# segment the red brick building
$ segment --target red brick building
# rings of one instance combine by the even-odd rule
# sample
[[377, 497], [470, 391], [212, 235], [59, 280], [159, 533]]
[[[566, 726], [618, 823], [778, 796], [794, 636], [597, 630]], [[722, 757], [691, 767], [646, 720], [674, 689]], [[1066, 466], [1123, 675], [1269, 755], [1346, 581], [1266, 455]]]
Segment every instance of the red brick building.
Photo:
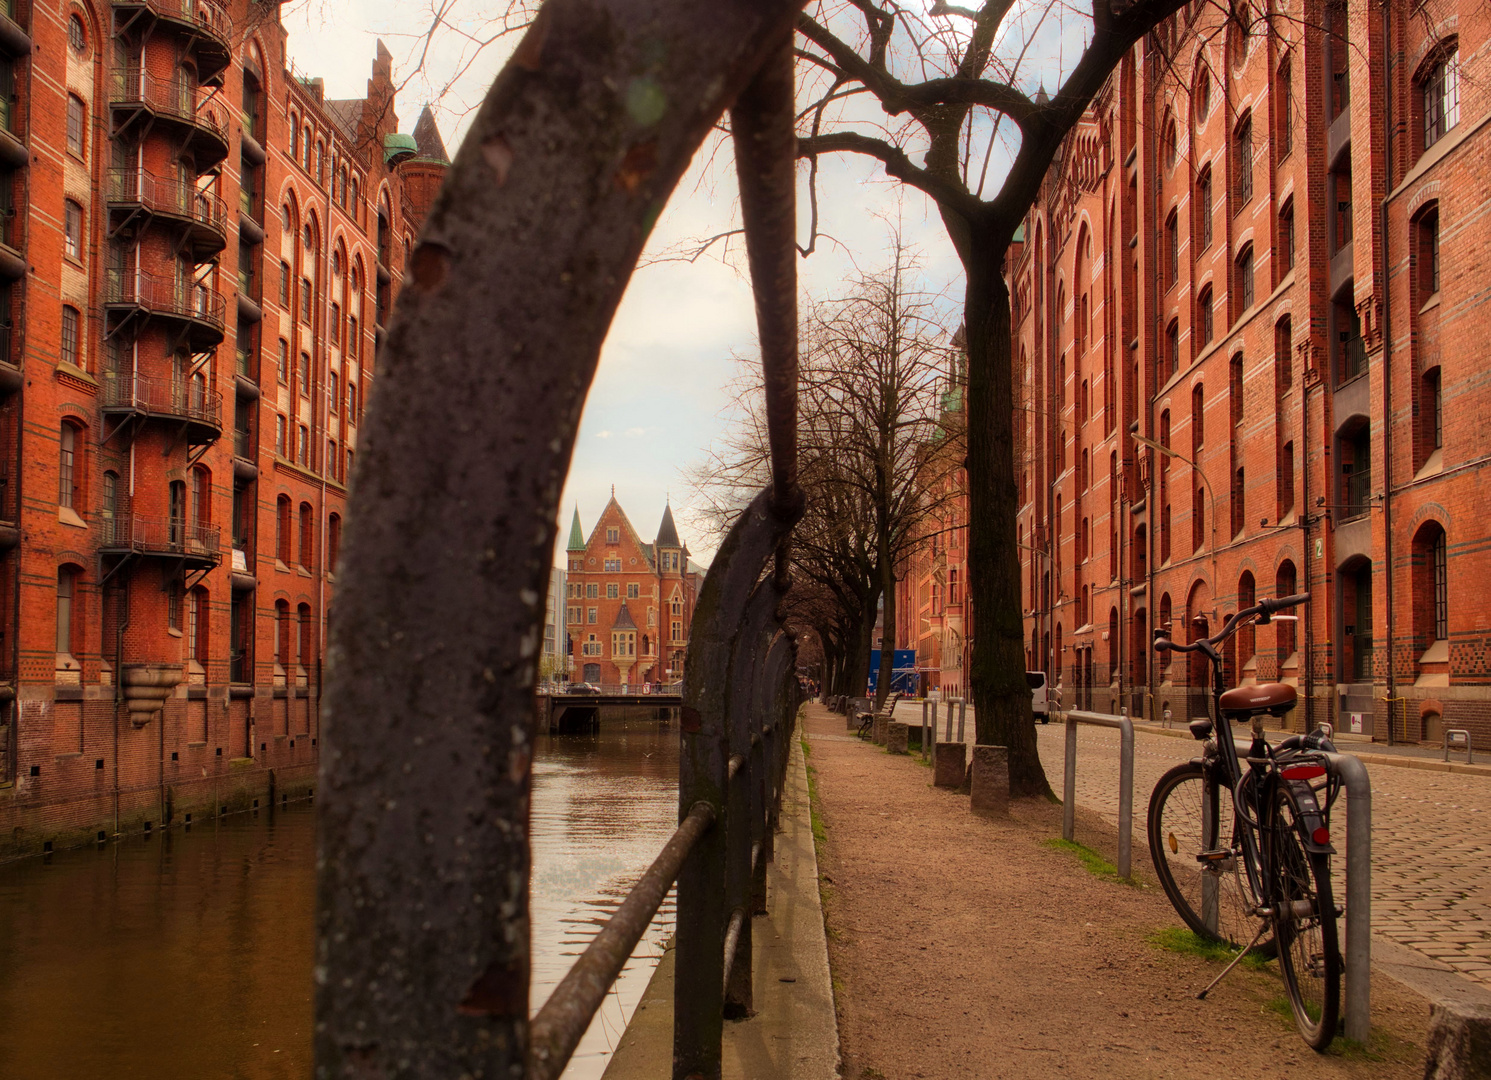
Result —
[[290, 72], [277, 6], [238, 0], [124, 0], [114, 4], [23, 0], [0, 13], [0, 224], [0, 794], [0, 852], [23, 852], [305, 791], [314, 785], [323, 649], [345, 493], [379, 340], [412, 239], [446, 166], [446, 154], [428, 112], [412, 136], [397, 134], [390, 55], [379, 45], [365, 100], [324, 100], [321, 83]]
[[567, 546], [565, 631], [572, 679], [599, 684], [622, 685], [676, 681], [682, 679], [694, 604], [705, 571], [689, 560], [687, 546], [680, 540], [669, 506], [665, 508], [654, 542], [643, 544], [613, 494], [587, 540], [576, 507]]
[[1024, 388], [1021, 535], [1029, 661], [1066, 687], [1066, 699], [1104, 710], [1195, 715], [1197, 672], [1148, 648], [1154, 625], [1187, 639], [1198, 614], [1217, 629], [1227, 614], [1260, 598], [1309, 590], [1314, 600], [1299, 618], [1241, 636], [1228, 651], [1229, 679], [1295, 682], [1306, 703], [1296, 714], [1388, 739], [1427, 740], [1454, 726], [1491, 738], [1491, 620], [1482, 586], [1491, 580], [1491, 531], [1484, 466], [1491, 454], [1485, 344], [1491, 337], [1485, 222], [1491, 209], [1491, 10], [1473, 3], [1334, 5], [1297, 1], [1269, 10], [1274, 32], [1223, 24], [1219, 8], [1191, 4], [1128, 56], [1062, 150], [1006, 268], [1014, 297], [1016, 382]]

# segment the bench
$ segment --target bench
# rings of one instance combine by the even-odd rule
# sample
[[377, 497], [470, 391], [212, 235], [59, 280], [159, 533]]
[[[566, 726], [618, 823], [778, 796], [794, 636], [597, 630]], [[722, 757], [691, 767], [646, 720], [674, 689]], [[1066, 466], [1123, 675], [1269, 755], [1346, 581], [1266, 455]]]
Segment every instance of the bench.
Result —
[[887, 696], [885, 701], [877, 712], [866, 711], [857, 713], [855, 718], [859, 721], [858, 736], [862, 739], [868, 739], [872, 736], [874, 723], [877, 717], [888, 719], [892, 716], [897, 702], [902, 695], [898, 692], [893, 692]]

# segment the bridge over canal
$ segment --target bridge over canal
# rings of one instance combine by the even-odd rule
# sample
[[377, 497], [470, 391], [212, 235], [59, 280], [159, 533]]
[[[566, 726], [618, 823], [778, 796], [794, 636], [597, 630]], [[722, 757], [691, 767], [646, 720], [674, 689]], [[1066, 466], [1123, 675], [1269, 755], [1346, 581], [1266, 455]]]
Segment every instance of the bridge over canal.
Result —
[[539, 717], [546, 722], [549, 733], [576, 733], [591, 730], [600, 722], [600, 710], [605, 707], [644, 707], [654, 709], [657, 720], [672, 720], [683, 702], [680, 684], [670, 684], [660, 693], [642, 692], [636, 687], [600, 688], [598, 692], [574, 693], [541, 693], [537, 695]]

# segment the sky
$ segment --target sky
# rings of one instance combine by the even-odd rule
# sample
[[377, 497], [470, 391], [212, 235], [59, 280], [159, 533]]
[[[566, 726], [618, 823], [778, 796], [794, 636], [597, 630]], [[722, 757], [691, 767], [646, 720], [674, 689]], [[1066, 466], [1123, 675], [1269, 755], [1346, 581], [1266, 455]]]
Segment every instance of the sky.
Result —
[[[725, 432], [733, 381], [756, 348], [754, 312], [739, 239], [691, 262], [674, 257], [693, 241], [738, 226], [739, 213], [728, 149], [698, 158], [673, 195], [626, 293], [606, 342], [584, 412], [560, 513], [556, 558], [558, 565], [576, 506], [587, 536], [613, 490], [644, 542], [653, 539], [665, 505], [671, 500], [680, 533], [696, 561], [708, 565], [713, 545], [689, 510], [696, 499], [683, 476]], [[436, 35], [424, 53], [430, 10], [422, 4], [381, 0], [298, 0], [283, 6], [290, 61], [300, 73], [324, 78], [328, 98], [363, 97], [377, 39], [381, 37], [394, 56], [396, 84], [407, 80], [396, 103], [402, 130], [410, 131], [423, 105], [431, 104], [452, 155], [473, 111], [517, 38], [476, 50], [469, 42], [485, 28], [455, 21], [468, 8], [443, 0], [455, 26]], [[947, 296], [947, 333], [956, 331], [963, 273], [930, 200], [886, 177], [878, 164], [842, 154], [820, 162], [820, 232], [833, 238], [797, 264], [803, 295], [822, 299], [840, 292], [847, 277], [887, 266], [894, 232], [915, 252], [924, 290]], [[806, 183], [799, 183], [799, 240], [807, 240]], [[502, 0], [469, 7], [470, 11], [502, 9]]]

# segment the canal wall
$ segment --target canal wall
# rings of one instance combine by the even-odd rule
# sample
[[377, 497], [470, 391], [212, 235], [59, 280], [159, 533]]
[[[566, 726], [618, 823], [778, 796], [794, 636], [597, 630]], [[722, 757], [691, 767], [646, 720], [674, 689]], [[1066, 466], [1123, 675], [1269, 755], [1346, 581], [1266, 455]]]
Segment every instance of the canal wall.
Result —
[[303, 690], [294, 700], [231, 696], [225, 688], [181, 687], [148, 722], [137, 728], [113, 699], [113, 692], [71, 700], [20, 698], [18, 732], [22, 761], [27, 762], [10, 783], [0, 784], [0, 860], [93, 843], [118, 835], [143, 832], [221, 814], [253, 809], [269, 801], [296, 801], [314, 793], [319, 753], [319, 711]]

